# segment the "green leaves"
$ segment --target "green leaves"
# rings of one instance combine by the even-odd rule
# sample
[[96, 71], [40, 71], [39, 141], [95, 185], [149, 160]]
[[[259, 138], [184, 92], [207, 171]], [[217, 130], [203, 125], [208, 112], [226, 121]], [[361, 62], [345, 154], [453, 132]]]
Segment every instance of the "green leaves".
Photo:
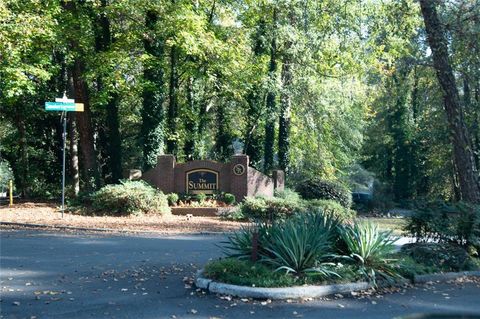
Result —
[[388, 258], [393, 254], [395, 250], [394, 244], [396, 240], [391, 231], [385, 232], [379, 230], [377, 225], [370, 222], [361, 222], [357, 221], [353, 225], [341, 226], [339, 229], [341, 238], [346, 247], [344, 259], [358, 265], [361, 271], [364, 275], [375, 283], [377, 275], [387, 280], [392, 280], [399, 276], [397, 271], [392, 264], [393, 259]]
[[327, 270], [324, 270], [320, 261], [328, 255], [331, 251], [332, 221], [318, 214], [306, 214], [290, 219], [283, 223], [273, 225], [270, 231], [269, 240], [264, 249], [269, 253], [262, 256], [262, 261], [273, 266], [278, 271], [283, 271], [295, 273], [312, 272], [316, 272], [328, 274]]
[[[286, 221], [278, 222], [271, 224], [260, 224], [250, 227], [244, 227], [239, 231], [229, 236], [227, 241], [223, 243], [222, 247], [227, 256], [243, 259], [249, 259], [255, 251], [259, 258], [259, 262], [269, 265], [277, 271], [302, 275], [306, 273], [314, 273], [318, 276], [338, 276], [332, 269], [331, 264], [326, 261], [333, 256], [334, 233], [338, 224], [337, 220], [326, 217], [319, 213], [306, 213], [291, 218]], [[257, 247], [253, 245], [253, 236], [257, 236]]]

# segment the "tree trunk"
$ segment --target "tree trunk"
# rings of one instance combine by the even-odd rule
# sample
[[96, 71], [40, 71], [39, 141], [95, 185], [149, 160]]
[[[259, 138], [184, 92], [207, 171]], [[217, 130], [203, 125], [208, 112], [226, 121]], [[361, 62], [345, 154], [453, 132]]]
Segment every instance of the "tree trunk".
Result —
[[[118, 108], [119, 110], [119, 98], [117, 92], [110, 92], [109, 95], [108, 100], [105, 106], [107, 111], [106, 121], [107, 141], [107, 146], [106, 148], [108, 160], [108, 170], [111, 174], [111, 182], [118, 183], [122, 176], [122, 150], [119, 119]], [[110, 22], [105, 11], [101, 12], [97, 22], [99, 26], [100, 31], [96, 38], [98, 52], [104, 52], [109, 49], [114, 40], [112, 37], [110, 27]], [[101, 7], [104, 11], [107, 6], [107, 0], [101, 0]], [[102, 79], [98, 79], [98, 85], [100, 91], [103, 86]]]
[[426, 28], [427, 36], [432, 53], [434, 65], [437, 75], [438, 80], [443, 91], [445, 109], [453, 140], [453, 146], [455, 162], [457, 169], [462, 199], [469, 202], [476, 203], [480, 203], [480, 188], [478, 174], [474, 159], [472, 148], [470, 144], [469, 137], [465, 123], [455, 79], [449, 60], [447, 42], [442, 24], [440, 23], [436, 9], [436, 0], [420, 0], [421, 8]]
[[[285, 45], [285, 50], [281, 72], [282, 88], [280, 100], [279, 131], [278, 149], [279, 167], [286, 173], [288, 173], [289, 164], [290, 146], [290, 132], [291, 110], [291, 96], [292, 92], [291, 88], [293, 83], [292, 56], [290, 51], [293, 44], [291, 40], [288, 40]], [[295, 25], [295, 16], [293, 11], [289, 11], [289, 20], [291, 25]]]
[[267, 173], [273, 169], [274, 161], [275, 126], [276, 114], [276, 95], [274, 86], [276, 77], [277, 63], [276, 59], [277, 51], [276, 33], [277, 31], [277, 9], [276, 6], [273, 10], [273, 31], [270, 52], [270, 63], [269, 67], [270, 87], [267, 96], [266, 104], [267, 112], [266, 116], [264, 150], [264, 172]]
[[244, 150], [245, 154], [249, 156], [249, 161], [251, 166], [261, 170], [260, 164], [262, 159], [262, 132], [263, 132], [259, 126], [259, 121], [262, 111], [262, 104], [263, 100], [261, 90], [258, 85], [254, 85], [247, 96], [247, 101], [248, 105], [246, 123], [246, 129], [244, 133], [244, 142], [245, 140]]
[[72, 181], [72, 188], [74, 196], [78, 196], [80, 189], [80, 177], [79, 173], [78, 152], [78, 145], [77, 132], [75, 124], [75, 119], [76, 115], [74, 112], [70, 112], [70, 119], [68, 129], [69, 140], [70, 156], [70, 165]]
[[19, 177], [16, 182], [22, 196], [28, 198], [29, 194], [29, 181], [28, 183], [29, 175], [29, 164], [27, 146], [28, 148], [27, 141], [25, 122], [23, 112], [23, 106], [15, 106], [16, 113], [15, 118], [15, 124], [17, 128], [19, 136], [18, 143], [19, 157], [17, 161], [18, 165], [14, 165], [13, 168], [16, 173], [15, 175]]
[[[155, 166], [158, 155], [163, 154], [164, 142], [164, 112], [163, 108], [164, 96], [164, 72], [161, 63], [164, 53], [164, 46], [163, 39], [159, 39], [154, 36], [144, 39], [144, 47], [147, 54], [151, 55], [152, 62], [145, 66], [144, 73], [145, 84], [143, 88], [143, 106], [141, 114], [142, 122], [140, 137], [143, 147], [143, 166], [145, 170]], [[146, 19], [145, 23], [147, 29], [152, 35], [155, 31], [155, 27], [158, 19], [157, 13], [153, 11], [148, 11], [146, 15]]]
[[[89, 98], [87, 85], [84, 78], [85, 70], [85, 65], [81, 57], [83, 53], [78, 43], [74, 40], [70, 40], [70, 46], [73, 52], [80, 54], [75, 59], [71, 71], [74, 93], [74, 97], [77, 103], [84, 103], [84, 112], [78, 112], [76, 115], [76, 125], [79, 135], [79, 145], [81, 153], [83, 175], [84, 179], [85, 191], [89, 192], [95, 190], [99, 185], [100, 178], [96, 160], [93, 129], [91, 118], [90, 102]], [[63, 8], [75, 16], [77, 13], [76, 2], [62, 2]]]
[[282, 82], [281, 105], [279, 120], [279, 138], [278, 142], [279, 148], [278, 152], [279, 156], [279, 164], [280, 168], [288, 173], [289, 161], [290, 133], [291, 109], [291, 92], [290, 88], [292, 84], [293, 77], [291, 68], [292, 68], [291, 62], [288, 58], [283, 64], [282, 69]]
[[195, 147], [197, 140], [197, 122], [195, 121], [199, 116], [196, 106], [194, 95], [194, 87], [193, 89], [194, 82], [192, 77], [188, 77], [187, 92], [188, 114], [186, 115], [185, 122], [186, 138], [184, 146], [184, 153], [187, 160], [193, 160], [195, 157]]
[[473, 143], [473, 147], [475, 154], [475, 162], [478, 168], [480, 164], [480, 124], [479, 126], [480, 118], [480, 77], [477, 76], [474, 81], [474, 104], [472, 108], [474, 118], [473, 120], [472, 129]]
[[178, 85], [178, 50], [174, 44], [170, 51], [170, 70], [169, 93], [169, 99], [167, 119], [168, 132], [167, 143], [167, 153], [176, 155], [178, 148], [177, 125], [178, 101], [177, 97]]
[[215, 138], [215, 158], [218, 160], [225, 161], [229, 159], [231, 155], [231, 150], [230, 146], [232, 137], [229, 131], [229, 124], [228, 119], [226, 113], [226, 107], [225, 103], [219, 103], [216, 107], [216, 126], [217, 130]]
[[94, 137], [91, 118], [90, 103], [86, 84], [83, 76], [85, 69], [83, 62], [77, 59], [74, 63], [72, 71], [76, 103], [84, 103], [84, 112], [78, 112], [76, 115], [76, 125], [78, 129], [79, 137], [79, 142], [82, 158], [82, 164], [86, 191], [94, 191], [99, 185], [99, 174], [96, 161], [96, 157], [94, 145]]
[[123, 176], [122, 163], [122, 147], [120, 131], [120, 124], [118, 111], [119, 98], [117, 93], [113, 93], [110, 97], [110, 99], [107, 105], [107, 116], [106, 120], [108, 131], [108, 153], [109, 165], [111, 173], [111, 178], [113, 183], [118, 183]]

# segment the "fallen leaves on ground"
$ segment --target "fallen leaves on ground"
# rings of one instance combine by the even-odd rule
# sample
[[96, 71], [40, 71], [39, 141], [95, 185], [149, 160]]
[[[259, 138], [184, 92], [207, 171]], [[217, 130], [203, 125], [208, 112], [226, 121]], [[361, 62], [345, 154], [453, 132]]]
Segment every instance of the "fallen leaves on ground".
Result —
[[7, 222], [38, 224], [44, 224], [54, 226], [63, 226], [87, 228], [106, 228], [114, 230], [133, 231], [142, 231], [155, 232], [165, 234], [176, 234], [180, 233], [185, 234], [203, 232], [220, 232], [233, 231], [238, 229], [244, 224], [240, 222], [224, 221], [217, 217], [206, 217], [196, 216], [185, 222], [184, 216], [177, 216], [175, 215], [165, 216], [150, 214], [139, 216], [124, 216], [120, 217], [106, 216], [88, 216], [71, 213], [65, 213], [63, 219], [54, 204], [42, 203], [28, 203], [15, 204], [14, 207], [1, 207], [0, 221]]

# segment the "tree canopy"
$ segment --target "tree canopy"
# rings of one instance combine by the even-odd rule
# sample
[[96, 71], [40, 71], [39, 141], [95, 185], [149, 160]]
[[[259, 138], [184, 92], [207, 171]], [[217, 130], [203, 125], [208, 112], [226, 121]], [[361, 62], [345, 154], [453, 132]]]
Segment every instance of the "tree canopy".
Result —
[[119, 182], [125, 169], [136, 168], [147, 169], [155, 165], [157, 154], [172, 153], [181, 161], [200, 159], [225, 160], [233, 154], [233, 141], [241, 141], [252, 166], [267, 173], [276, 168], [285, 170], [289, 185], [310, 177], [344, 181], [360, 166], [378, 179], [398, 201], [422, 197], [480, 201], [478, 170], [480, 154], [480, 2], [473, 0], [376, 1], [240, 0], [169, 0], [151, 1], [129, 0], [2, 0], [0, 6], [0, 164], [12, 168], [17, 189], [25, 196], [57, 197], [60, 185], [62, 130], [59, 114], [45, 111], [43, 105], [66, 92], [69, 97], [85, 104], [85, 112], [69, 115], [68, 163], [67, 174], [72, 196], [79, 191], [91, 191], [104, 184]]

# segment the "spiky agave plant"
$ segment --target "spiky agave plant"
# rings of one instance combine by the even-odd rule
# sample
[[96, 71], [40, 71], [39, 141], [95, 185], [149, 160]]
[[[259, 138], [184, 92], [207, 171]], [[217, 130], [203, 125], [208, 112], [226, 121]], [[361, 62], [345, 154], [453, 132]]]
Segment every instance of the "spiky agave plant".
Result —
[[360, 271], [376, 285], [376, 278], [380, 277], [388, 281], [401, 277], [393, 264], [396, 260], [389, 257], [394, 253], [395, 249], [394, 244], [396, 240], [391, 231], [380, 231], [377, 225], [370, 222], [356, 222], [352, 225], [340, 226], [339, 229], [340, 236], [344, 243], [346, 248], [345, 255], [341, 257], [348, 260], [359, 266]]
[[284, 271], [301, 275], [305, 273], [312, 272], [323, 277], [340, 276], [330, 269], [331, 263], [324, 262], [332, 253], [332, 246], [333, 233], [338, 223], [337, 221], [318, 213], [307, 213], [288, 220], [282, 223], [274, 224], [271, 227], [268, 241], [265, 245], [262, 254], [261, 261], [271, 265], [278, 271]]
[[[225, 255], [232, 258], [245, 259], [250, 259], [255, 248], [256, 250], [256, 254], [260, 255], [264, 250], [264, 243], [268, 242], [269, 232], [271, 226], [264, 223], [258, 223], [258, 224], [246, 226], [242, 226], [241, 229], [228, 236], [226, 241], [221, 242], [220, 247]], [[256, 247], [254, 247], [254, 236], [258, 237]]]

